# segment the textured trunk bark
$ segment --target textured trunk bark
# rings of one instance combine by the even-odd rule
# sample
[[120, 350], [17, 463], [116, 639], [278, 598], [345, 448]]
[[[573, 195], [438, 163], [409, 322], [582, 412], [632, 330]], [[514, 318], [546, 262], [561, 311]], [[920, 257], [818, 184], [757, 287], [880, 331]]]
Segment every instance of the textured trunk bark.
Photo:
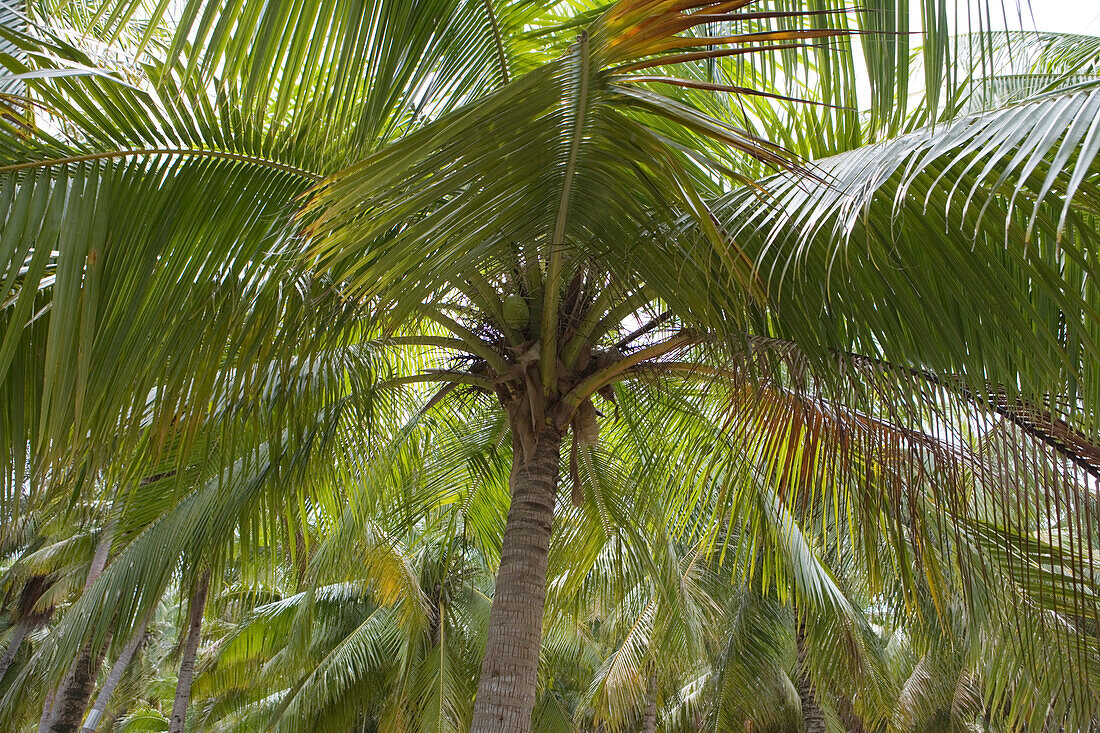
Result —
[[132, 659], [144, 640], [145, 636], [145, 629], [155, 609], [155, 604], [140, 623], [131, 639], [119, 655], [110, 671], [106, 680], [101, 688], [83, 725], [82, 733], [89, 733], [95, 730], [105, 710], [111, 696], [121, 680]]
[[83, 592], [87, 592], [105, 569], [109, 554], [112, 542], [115, 523], [113, 521], [108, 523], [105, 527], [90, 564]]
[[648, 688], [646, 698], [646, 708], [643, 716], [641, 729], [642, 733], [655, 733], [656, 727], [656, 680], [651, 677], [648, 684]]
[[867, 733], [867, 729], [864, 725], [862, 720], [854, 708], [851, 698], [845, 695], [840, 697], [838, 704], [838, 713], [848, 733]]
[[24, 583], [13, 611], [17, 620], [7, 647], [0, 659], [0, 679], [2, 679], [13, 662], [28, 634], [37, 628], [46, 624], [53, 612], [52, 606], [44, 609], [37, 608], [39, 603], [53, 583], [45, 576], [35, 575]]
[[86, 645], [65, 679], [64, 683], [53, 700], [53, 714], [48, 729], [51, 733], [75, 733], [80, 729], [85, 710], [95, 686], [95, 680], [103, 659], [103, 652], [95, 653], [90, 645]]
[[47, 693], [44, 703], [43, 711], [37, 729], [37, 733], [48, 733], [51, 718], [54, 706], [54, 701], [56, 697], [56, 691], [51, 691]]
[[[75, 733], [80, 729], [85, 710], [94, 689], [96, 676], [103, 659], [105, 649], [94, 649], [90, 643], [84, 646], [54, 694], [47, 698], [47, 707], [39, 726], [39, 733], [47, 730], [51, 733]], [[105, 569], [109, 557], [115, 523], [111, 521], [105, 527], [90, 564], [83, 591], [87, 592]]]
[[31, 619], [21, 619], [17, 624], [13, 632], [8, 646], [0, 660], [0, 679], [2, 679], [7, 671], [19, 650], [25, 637], [33, 623]]
[[805, 733], [826, 733], [825, 716], [817, 700], [813, 684], [809, 672], [807, 662], [807, 652], [804, 635], [801, 628], [798, 628], [796, 634], [797, 656], [798, 660], [797, 677], [797, 688], [800, 700]]
[[183, 733], [187, 709], [189, 702], [196, 655], [201, 635], [201, 625], [209, 587], [209, 570], [200, 579], [190, 603], [188, 632], [181, 658], [174, 704], [170, 721], [169, 733]]
[[526, 462], [518, 440], [514, 440], [513, 468], [510, 479], [512, 498], [503, 540], [502, 553], [490, 615], [485, 652], [473, 714], [471, 733], [526, 733], [530, 730], [532, 713], [536, 698], [537, 668], [541, 641], [542, 621], [546, 591], [547, 558], [553, 522], [560, 462], [561, 436], [554, 430], [545, 430], [538, 438], [537, 444]]

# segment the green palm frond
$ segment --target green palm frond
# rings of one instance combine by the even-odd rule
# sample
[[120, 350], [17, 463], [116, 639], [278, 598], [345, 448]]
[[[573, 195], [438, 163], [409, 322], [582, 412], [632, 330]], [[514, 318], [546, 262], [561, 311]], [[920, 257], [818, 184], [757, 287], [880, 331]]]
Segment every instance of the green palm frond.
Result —
[[[214, 580], [189, 722], [209, 730], [464, 730], [470, 725], [514, 478], [546, 429], [565, 439], [558, 507], [552, 514], [535, 721], [544, 730], [630, 729], [652, 709], [664, 730], [797, 729], [808, 688], [832, 727], [858, 717], [869, 730], [1092, 725], [1100, 688], [1094, 486], [1100, 474], [1100, 299], [1095, 286], [1100, 126], [1096, 39], [1038, 34], [949, 35], [947, 4], [876, 1], [857, 12], [826, 1], [547, 3], [495, 0], [240, 2], [39, 2], [0, 22], [0, 584], [4, 634], [43, 577], [32, 611], [43, 615], [0, 689], [2, 715], [25, 722], [85, 648], [111, 659], [150, 617], [149, 647], [118, 694], [116, 728], [158, 727], [174, 693], [170, 672], [187, 588], [207, 569]], [[914, 73], [925, 74], [924, 93], [909, 100]]]

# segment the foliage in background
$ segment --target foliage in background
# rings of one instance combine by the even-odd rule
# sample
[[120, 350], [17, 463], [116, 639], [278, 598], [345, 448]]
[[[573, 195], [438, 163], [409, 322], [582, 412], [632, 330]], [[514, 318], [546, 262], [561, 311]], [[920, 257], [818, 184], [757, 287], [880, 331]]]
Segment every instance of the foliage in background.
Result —
[[[876, 1], [859, 14], [828, 2], [717, 3], [709, 19], [653, 29], [646, 18], [675, 18], [670, 3], [397, 2], [33, 3], [0, 25], [4, 115], [0, 135], [0, 430], [4, 645], [0, 721], [32, 731], [81, 658], [100, 691], [134, 639], [139, 643], [100, 719], [100, 730], [167, 730], [195, 587], [211, 577], [187, 725], [202, 730], [468, 730], [518, 449], [527, 450], [499, 399], [508, 384], [576, 370], [561, 473], [564, 498], [553, 520], [535, 730], [731, 730], [788, 730], [821, 718], [827, 730], [1087, 729], [1100, 709], [1098, 586], [1100, 296], [1097, 285], [1100, 124], [1096, 39], [1037, 34], [949, 36], [944, 2], [923, 3], [921, 43], [910, 38], [909, 2]], [[533, 361], [532, 342], [560, 349], [564, 361]], [[566, 331], [546, 330], [546, 309], [559, 308]], [[504, 310], [512, 295], [523, 295], [526, 316]]]

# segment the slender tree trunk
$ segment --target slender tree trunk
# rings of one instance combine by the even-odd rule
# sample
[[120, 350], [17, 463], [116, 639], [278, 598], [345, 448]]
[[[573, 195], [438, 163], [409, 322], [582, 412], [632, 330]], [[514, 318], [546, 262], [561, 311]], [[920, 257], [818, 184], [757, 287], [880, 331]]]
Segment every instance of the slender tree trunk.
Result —
[[189, 703], [195, 660], [201, 635], [202, 620], [209, 588], [209, 571], [206, 571], [200, 579], [190, 603], [188, 632], [181, 659], [174, 704], [170, 721], [169, 733], [183, 733], [187, 708]]
[[838, 713], [842, 722], [849, 733], [868, 733], [859, 715], [855, 710], [852, 700], [848, 695], [842, 695], [838, 702]]
[[103, 652], [95, 653], [90, 644], [85, 646], [66, 678], [66, 684], [62, 685], [53, 701], [53, 717], [48, 729], [51, 733], [76, 733], [80, 728], [84, 713], [95, 686], [95, 681], [104, 656]]
[[655, 678], [651, 676], [648, 683], [648, 688], [646, 698], [646, 706], [642, 720], [641, 733], [655, 733], [656, 727], [656, 694], [657, 694]]
[[105, 569], [108, 558], [113, 537], [113, 533], [115, 524], [113, 520], [104, 527], [103, 533], [97, 546], [91, 562], [84, 587], [82, 592], [87, 592]]
[[37, 733], [48, 733], [54, 707], [54, 703], [56, 696], [56, 690], [48, 692], [44, 701], [43, 711], [39, 721]]
[[35, 629], [46, 624], [53, 612], [53, 608], [36, 609], [37, 605], [53, 583], [44, 576], [35, 574], [24, 583], [14, 610], [14, 616], [17, 620], [7, 647], [0, 659], [0, 680], [5, 675], [29, 633]]
[[546, 588], [547, 558], [554, 515], [560, 459], [561, 435], [549, 429], [542, 432], [532, 453], [525, 462], [518, 439], [514, 439], [513, 467], [510, 479], [512, 498], [503, 540], [501, 560], [490, 615], [485, 652], [473, 714], [471, 733], [527, 733], [531, 726], [531, 717], [536, 698], [537, 671]]
[[110, 671], [106, 680], [101, 688], [83, 725], [82, 733], [88, 733], [95, 730], [105, 710], [111, 696], [121, 680], [133, 657], [145, 639], [145, 629], [156, 607], [155, 604], [147, 613], [135, 630], [133, 636], [119, 655]]
[[32, 624], [34, 623], [32, 619], [23, 618], [19, 620], [14, 629], [8, 646], [0, 660], [0, 679], [2, 679], [7, 671], [19, 650], [26, 635], [29, 631]]
[[800, 625], [796, 632], [797, 658], [797, 689], [800, 700], [805, 733], [826, 733], [825, 716], [817, 700], [815, 690], [809, 672], [807, 661], [808, 652], [805, 643], [805, 638]]
[[[51, 733], [76, 733], [80, 728], [84, 713], [95, 687], [95, 679], [104, 656], [105, 649], [94, 649], [90, 642], [84, 645], [55, 693], [47, 699], [48, 711], [40, 722], [39, 733], [47, 730]], [[113, 537], [114, 525], [112, 520], [105, 527], [90, 564], [83, 591], [87, 592], [106, 568]]]

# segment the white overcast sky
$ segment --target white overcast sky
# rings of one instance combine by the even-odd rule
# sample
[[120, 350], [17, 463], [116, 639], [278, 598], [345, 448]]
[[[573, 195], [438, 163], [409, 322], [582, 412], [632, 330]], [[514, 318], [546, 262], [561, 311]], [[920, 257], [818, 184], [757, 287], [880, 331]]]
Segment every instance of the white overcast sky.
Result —
[[[1071, 33], [1100, 36], [1100, 0], [954, 0], [954, 10], [949, 3], [948, 16], [957, 33], [986, 28], [1039, 31], [1044, 32]], [[921, 0], [910, 0], [910, 22], [913, 29], [919, 28], [921, 13]], [[865, 74], [859, 74], [858, 80], [860, 100], [870, 100], [870, 86]], [[917, 73], [910, 80], [911, 95], [915, 98], [923, 93], [923, 77]], [[862, 55], [858, 44], [852, 49], [857, 55], [857, 68], [862, 68]]]
[[[1100, 0], [1029, 0], [1019, 0], [1019, 5], [1013, 0], [1004, 3], [1008, 17], [1008, 26], [1017, 29], [1100, 35]], [[967, 7], [975, 15], [980, 7], [983, 12], [988, 0], [959, 0], [959, 8]], [[996, 9], [993, 26], [1004, 27], [1004, 17], [996, 18]], [[988, 3], [990, 7], [996, 7], [1000, 4], [994, 1]]]
[[1034, 16], [1034, 25], [1037, 30], [1077, 33], [1100, 35], [1100, 3], [1095, 0], [1039, 0], [1032, 3], [1031, 12]]

